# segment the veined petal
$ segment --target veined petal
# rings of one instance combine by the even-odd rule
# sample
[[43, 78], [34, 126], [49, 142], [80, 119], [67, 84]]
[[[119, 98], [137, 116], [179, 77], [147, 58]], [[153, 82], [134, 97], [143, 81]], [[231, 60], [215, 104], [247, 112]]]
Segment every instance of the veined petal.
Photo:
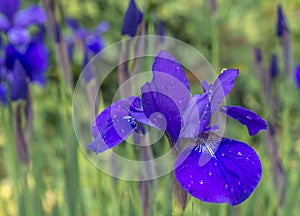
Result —
[[[175, 174], [180, 185], [189, 193], [193, 196], [205, 202], [222, 203], [227, 203], [233, 206], [241, 203], [247, 199], [252, 193], [254, 191], [260, 180], [262, 175], [262, 167], [258, 156], [254, 150], [249, 146], [242, 142], [226, 138], [219, 139], [219, 145], [216, 145], [216, 140], [212, 140], [209, 138], [203, 143], [193, 143], [192, 146], [189, 146], [180, 154], [175, 163]], [[205, 163], [201, 163], [202, 157], [207, 158], [211, 158]]]
[[127, 10], [124, 18], [122, 27], [121, 32], [122, 35], [130, 35], [128, 36], [133, 37], [137, 34], [136, 33], [138, 26], [142, 21], [143, 17], [143, 13], [138, 9], [134, 0], [130, 0], [130, 3]]
[[30, 41], [30, 35], [29, 31], [25, 28], [21, 27], [13, 27], [11, 28], [10, 28], [7, 34], [9, 42], [14, 45], [21, 45], [19, 44], [27, 45]]
[[191, 138], [196, 136], [202, 132], [203, 132], [209, 123], [211, 114], [209, 105], [209, 101], [206, 93], [205, 93], [201, 95], [195, 95], [191, 98], [188, 106], [185, 111], [183, 116], [184, 122], [184, 127], [181, 132], [181, 137], [186, 138]]
[[42, 43], [33, 43], [29, 44], [29, 45], [25, 53], [26, 54], [21, 55], [20, 60], [30, 80], [42, 86], [45, 85], [46, 80], [45, 77], [45, 73], [48, 68], [49, 64], [48, 63], [48, 55], [49, 55], [47, 47]]
[[140, 100], [136, 97], [132, 96], [125, 99], [120, 100], [114, 103], [98, 115], [92, 127], [92, 133], [94, 138], [95, 138], [93, 142], [88, 145], [88, 148], [93, 151], [97, 154], [104, 151], [109, 149], [119, 144], [127, 138], [137, 127], [138, 123], [130, 114], [130, 107], [136, 103], [135, 100]]
[[16, 12], [19, 8], [20, 4], [19, 0], [0, 0], [0, 13], [4, 14], [9, 20], [13, 20], [12, 19]]
[[220, 108], [220, 111], [225, 113], [232, 118], [238, 121], [242, 124], [246, 126], [247, 126], [249, 134], [252, 136], [256, 134], [261, 130], [265, 130], [267, 127], [267, 125], [265, 121], [258, 115], [250, 110], [247, 109], [242, 107], [236, 106], [224, 106]]
[[27, 27], [28, 26], [35, 24], [40, 24], [45, 22], [46, 20], [46, 14], [43, 8], [37, 5], [34, 5], [24, 9], [17, 12], [15, 18], [14, 17], [14, 22], [15, 26]]
[[214, 84], [208, 84], [206, 81], [202, 82], [202, 87], [204, 91], [205, 92], [206, 92], [210, 100], [212, 113], [215, 111], [220, 104], [224, 98], [231, 90], [234, 86], [234, 81], [236, 77], [237, 77], [239, 73], [238, 69], [224, 69], [218, 77]]
[[155, 74], [158, 72], [159, 73], [165, 73], [169, 75], [174, 77], [184, 84], [189, 91], [190, 89], [189, 83], [188, 81], [184, 71], [183, 70], [180, 64], [174, 57], [164, 50], [161, 50], [155, 58], [154, 62], [152, 66], [153, 75], [155, 78]]

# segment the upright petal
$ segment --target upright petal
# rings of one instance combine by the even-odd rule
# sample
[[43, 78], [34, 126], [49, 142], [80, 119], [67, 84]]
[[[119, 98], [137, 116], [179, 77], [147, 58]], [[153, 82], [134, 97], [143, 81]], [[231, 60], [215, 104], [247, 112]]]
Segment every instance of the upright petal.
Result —
[[136, 100], [140, 100], [139, 98], [132, 96], [125, 99], [120, 100], [114, 103], [98, 115], [92, 127], [92, 132], [94, 139], [94, 141], [88, 145], [89, 149], [97, 154], [101, 152], [105, 151], [119, 144], [123, 141], [137, 128], [138, 124], [134, 118], [130, 114], [130, 107], [136, 103], [135, 99]]
[[295, 70], [295, 81], [298, 88], [300, 89], [300, 64], [298, 64]]
[[47, 47], [42, 43], [31, 43], [28, 47], [25, 53], [26, 54], [21, 55], [20, 60], [30, 80], [42, 86], [45, 85], [46, 80], [45, 77], [45, 73], [48, 68], [49, 64], [48, 63], [48, 55], [49, 55]]
[[24, 9], [17, 12], [15, 18], [14, 17], [14, 22], [15, 26], [27, 27], [28, 26], [35, 24], [41, 24], [45, 22], [46, 20], [46, 14], [43, 8], [37, 5], [34, 5]]
[[208, 125], [210, 121], [211, 111], [210, 113], [209, 101], [206, 93], [205, 93], [201, 95], [195, 95], [191, 98], [188, 106], [185, 111], [183, 116], [184, 122], [184, 127], [181, 132], [181, 137], [186, 138], [191, 138], [196, 136], [202, 132], [204, 131], [204, 130]]
[[267, 125], [265, 121], [258, 115], [250, 110], [247, 109], [242, 107], [236, 106], [222, 106], [220, 109], [220, 111], [225, 113], [232, 118], [238, 121], [242, 124], [246, 126], [247, 126], [249, 134], [252, 136], [256, 134], [261, 130], [265, 130], [267, 127]]
[[179, 63], [172, 57], [164, 51], [156, 57], [153, 66], [153, 80], [141, 87], [142, 97], [142, 101], [145, 115], [159, 128], [166, 131], [172, 140], [173, 143], [176, 143], [178, 139], [180, 131], [183, 125], [182, 117], [188, 105], [190, 97], [189, 86], [184, 73]]
[[19, 0], [0, 0], [0, 12], [6, 16], [11, 22], [13, 18], [13, 17], [18, 9], [19, 9], [20, 4]]
[[165, 50], [161, 50], [155, 58], [152, 68], [153, 73], [154, 77], [157, 72], [161, 73], [165, 73], [174, 77], [184, 84], [188, 90], [190, 90], [189, 83], [185, 74], [179, 62], [172, 56], [167, 52]]
[[128, 36], [133, 37], [137, 34], [136, 33], [138, 26], [142, 21], [143, 17], [143, 13], [138, 9], [134, 0], [130, 0], [130, 2], [129, 6], [127, 10], [124, 18], [122, 27], [121, 32], [122, 35], [130, 35]]
[[213, 113], [217, 108], [220, 104], [224, 98], [231, 90], [234, 86], [234, 81], [236, 77], [237, 77], [239, 73], [238, 69], [224, 69], [218, 77], [214, 84], [208, 84], [205, 80], [202, 84], [203, 89], [207, 94], [209, 98], [211, 105], [211, 112]]
[[[262, 167], [258, 156], [254, 150], [249, 146], [242, 142], [226, 138], [216, 140], [208, 138], [204, 143], [193, 143], [189, 146], [180, 154], [175, 163], [175, 174], [180, 185], [193, 196], [205, 202], [222, 203], [227, 203], [233, 206], [241, 203], [247, 199], [252, 193], [254, 191], [260, 180], [262, 175]], [[200, 161], [204, 158], [209, 158], [204, 164]], [[215, 144], [219, 141], [219, 145]]]

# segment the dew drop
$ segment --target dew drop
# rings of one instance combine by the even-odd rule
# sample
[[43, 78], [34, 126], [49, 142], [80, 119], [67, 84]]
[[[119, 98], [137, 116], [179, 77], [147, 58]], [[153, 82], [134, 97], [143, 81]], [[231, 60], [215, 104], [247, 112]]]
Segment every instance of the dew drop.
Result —
[[191, 181], [191, 185], [192, 184], [195, 182]]
[[189, 189], [191, 186], [189, 183], [188, 185]]
[[223, 156], [225, 156], [225, 153], [220, 154]]
[[203, 180], [200, 180], [200, 184], [202, 185], [204, 183]]
[[194, 175], [190, 175], [190, 178], [194, 177], [192, 176]]
[[182, 100], [179, 100], [179, 103], [182, 103]]
[[250, 158], [246, 157], [246, 160], [249, 161], [249, 159]]
[[247, 119], [251, 120], [253, 118], [250, 116], [246, 116]]
[[242, 191], [245, 193], [247, 193], [247, 191], [245, 190]]
[[235, 189], [231, 188], [230, 191], [233, 192], [234, 190]]
[[237, 153], [239, 154], [237, 155], [242, 156], [242, 153], [240, 152]]
[[114, 114], [113, 117], [114, 118], [118, 117]]
[[241, 185], [240, 181], [239, 183], [238, 181], [238, 185]]
[[228, 189], [228, 185], [226, 183], [224, 188], [227, 189]]
[[179, 70], [179, 67], [177, 65], [176, 70]]
[[208, 174], [210, 177], [212, 174], [212, 172], [210, 170]]
[[214, 166], [217, 166], [217, 163], [215, 161]]

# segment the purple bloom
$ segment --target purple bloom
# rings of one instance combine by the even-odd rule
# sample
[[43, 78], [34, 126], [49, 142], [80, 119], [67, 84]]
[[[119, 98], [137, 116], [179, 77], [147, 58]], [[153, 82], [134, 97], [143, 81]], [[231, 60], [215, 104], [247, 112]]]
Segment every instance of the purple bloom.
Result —
[[[91, 31], [89, 31], [79, 25], [79, 24], [76, 20], [72, 18], [68, 18], [66, 22], [69, 27], [72, 31], [72, 34], [67, 36], [66, 41], [68, 54], [69, 56], [69, 60], [72, 61], [73, 59], [74, 46], [77, 41], [78, 41], [83, 44], [84, 49], [83, 53], [84, 52], [82, 64], [82, 68], [84, 68], [92, 57], [101, 51], [105, 46], [104, 40], [103, 40], [101, 36], [105, 32], [109, 29], [109, 23], [104, 21], [100, 23]], [[89, 76], [85, 79], [88, 81], [93, 76]]]
[[134, 0], [130, 0], [130, 2], [124, 18], [122, 27], [121, 32], [122, 35], [130, 35], [128, 36], [133, 37], [136, 35], [137, 29], [139, 25], [142, 21], [143, 17], [143, 13], [138, 9]]
[[282, 8], [281, 5], [278, 5], [277, 10], [277, 36], [281, 37], [286, 31], [286, 33], [288, 32], [288, 28], [284, 13]]
[[[2, 74], [0, 78], [0, 85], [2, 94], [1, 97], [3, 102], [7, 101], [7, 95], [11, 95], [11, 100], [25, 99], [28, 89], [28, 81], [31, 81], [43, 86], [46, 82], [44, 75], [48, 67], [48, 51], [43, 42], [44, 36], [44, 27], [42, 24], [46, 19], [45, 11], [40, 6], [34, 5], [19, 11], [20, 2], [17, 0], [0, 0], [0, 10], [1, 14], [0, 19], [0, 33], [7, 38], [8, 43], [1, 46], [3, 54], [3, 61], [0, 62], [0, 69]], [[30, 35], [29, 27], [36, 24], [38, 31]], [[8, 86], [10, 90], [8, 94], [7, 94]]]
[[[164, 131], [168, 137], [171, 145], [181, 148], [179, 140], [185, 137], [188, 142], [176, 160], [175, 165], [175, 174], [180, 185], [193, 196], [203, 201], [218, 203], [226, 202], [231, 205], [237, 205], [249, 197], [259, 183], [262, 173], [262, 169], [259, 158], [255, 151], [245, 143], [227, 138], [219, 137], [210, 131], [219, 127], [215, 125], [210, 125], [210, 117], [217, 109], [224, 98], [234, 86], [234, 81], [238, 74], [238, 70], [234, 69], [223, 70], [216, 81], [212, 85], [203, 80], [204, 94], [191, 96], [189, 84], [181, 65], [169, 54], [165, 51], [161, 51], [155, 59], [153, 65], [153, 79], [141, 87], [142, 94], [141, 99], [133, 96], [116, 102], [99, 114], [92, 128], [94, 141], [87, 147], [96, 153], [100, 153], [121, 143], [135, 130], [143, 124], [158, 128]], [[249, 133], [253, 135], [266, 128], [266, 123], [258, 115], [247, 109], [235, 106], [221, 107], [221, 111], [248, 127]]]
[[300, 64], [298, 64], [295, 70], [295, 79], [297, 87], [300, 89]]

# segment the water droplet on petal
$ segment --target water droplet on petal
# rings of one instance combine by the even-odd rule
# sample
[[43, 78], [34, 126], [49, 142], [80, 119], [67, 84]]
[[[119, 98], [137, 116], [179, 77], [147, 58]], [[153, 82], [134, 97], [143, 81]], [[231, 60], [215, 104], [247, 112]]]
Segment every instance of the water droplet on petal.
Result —
[[228, 185], [226, 183], [224, 188], [227, 189], [228, 189]]
[[220, 154], [223, 156], [225, 156], [225, 153]]
[[246, 160], [249, 161], [249, 159], [250, 158], [246, 157]]
[[244, 155], [240, 152], [238, 152], [238, 155], [240, 156]]
[[210, 177], [212, 174], [212, 172], [210, 170], [208, 174]]
[[247, 193], [247, 190], [243, 190], [244, 193]]
[[215, 161], [214, 166], [217, 166], [217, 163]]
[[190, 178], [194, 177], [192, 176], [194, 175], [190, 175]]
[[203, 180], [200, 180], [200, 184], [202, 185], [204, 183]]
[[230, 191], [233, 192], [234, 190], [235, 189], [231, 188]]
[[118, 117], [114, 114], [113, 117], [114, 118]]
[[239, 183], [238, 181], [238, 185], [241, 185], [240, 181]]

